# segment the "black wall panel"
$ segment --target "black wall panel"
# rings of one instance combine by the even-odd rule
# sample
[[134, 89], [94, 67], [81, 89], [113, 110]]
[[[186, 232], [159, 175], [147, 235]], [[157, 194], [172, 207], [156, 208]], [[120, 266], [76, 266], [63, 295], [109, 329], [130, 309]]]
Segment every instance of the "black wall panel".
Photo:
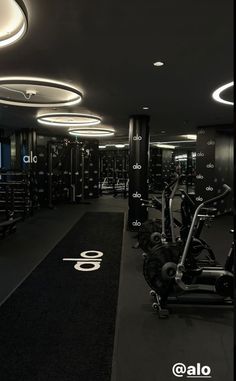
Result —
[[[228, 129], [221, 126], [198, 127], [197, 138], [196, 161], [196, 201], [201, 202], [211, 198], [222, 192], [222, 187], [223, 183], [226, 183], [232, 187], [233, 181], [233, 140], [232, 135], [228, 133]], [[217, 209], [219, 214], [230, 212], [232, 209], [232, 194], [225, 199], [214, 203], [214, 205]]]
[[149, 117], [144, 115], [135, 116], [130, 118], [129, 139], [130, 154], [129, 171], [129, 202], [128, 225], [129, 230], [138, 230], [142, 223], [146, 221], [148, 214], [147, 209], [141, 206], [140, 198], [147, 199], [148, 197], [148, 172], [149, 150]]

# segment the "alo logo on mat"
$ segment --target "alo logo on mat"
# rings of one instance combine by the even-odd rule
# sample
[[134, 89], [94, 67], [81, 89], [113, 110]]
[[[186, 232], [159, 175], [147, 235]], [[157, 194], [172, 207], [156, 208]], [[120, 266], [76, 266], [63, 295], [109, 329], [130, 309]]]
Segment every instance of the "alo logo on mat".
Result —
[[141, 198], [141, 194], [136, 191], [136, 193], [133, 193], [132, 196], [134, 198]]
[[97, 271], [101, 266], [102, 258], [104, 254], [100, 251], [95, 250], [91, 250], [89, 251], [85, 251], [80, 254], [80, 258], [63, 258], [63, 261], [69, 261], [76, 262], [74, 266], [75, 270], [84, 272]]
[[206, 191], [213, 191], [215, 189], [213, 187], [209, 186], [207, 188], [206, 186]]
[[139, 164], [137, 163], [133, 165], [133, 169], [135, 170], [139, 170], [143, 167]]
[[136, 141], [141, 141], [142, 140], [142, 136], [137, 135], [133, 137], [133, 140]]
[[199, 195], [196, 199], [196, 201], [202, 202], [203, 200], [204, 199], [200, 196]]
[[215, 168], [214, 167], [214, 164], [210, 163], [206, 165], [206, 168], [211, 169]]
[[196, 177], [196, 179], [200, 179], [200, 180], [204, 179], [204, 176], [202, 174], [198, 174]]
[[215, 145], [215, 141], [213, 140], [209, 140], [207, 143], [207, 145], [210, 145], [208, 146], [213, 145], [211, 146]]
[[204, 157], [206, 155], [202, 152], [199, 152], [195, 155], [198, 157]]
[[140, 223], [137, 219], [136, 221], [132, 222], [132, 226], [136, 227], [140, 227], [141, 225], [141, 221]]
[[36, 165], [37, 161], [37, 156], [35, 156], [37, 155], [33, 156], [33, 152], [31, 150], [30, 155], [27, 155], [23, 156], [23, 162], [27, 164], [31, 163], [35, 163]]

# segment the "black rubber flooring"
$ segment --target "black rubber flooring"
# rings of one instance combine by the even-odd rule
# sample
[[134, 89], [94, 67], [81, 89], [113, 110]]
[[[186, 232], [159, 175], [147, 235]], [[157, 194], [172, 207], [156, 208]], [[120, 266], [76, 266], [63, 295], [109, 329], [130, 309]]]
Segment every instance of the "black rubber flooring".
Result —
[[[176, 308], [168, 321], [161, 321], [152, 310], [149, 295], [149, 289], [142, 276], [142, 253], [138, 250], [132, 249], [134, 234], [126, 231], [124, 236], [119, 291], [118, 309], [116, 324], [116, 335], [113, 359], [112, 381], [169, 381], [176, 380], [172, 375], [172, 366], [177, 362], [184, 362], [188, 365], [194, 365], [199, 362], [212, 368], [212, 381], [233, 381], [233, 311], [215, 307], [191, 308], [185, 306]], [[90, 210], [99, 211], [127, 211], [127, 200], [105, 196], [95, 201], [91, 205], [81, 206], [63, 206], [53, 211], [42, 211], [30, 220], [19, 226], [17, 233], [7, 240], [0, 242], [0, 300], [3, 300], [46, 255], [65, 234], [83, 213]], [[232, 237], [228, 232], [233, 224], [233, 216], [224, 216], [216, 218], [211, 228], [204, 231], [204, 237], [212, 246], [218, 258], [222, 262], [231, 242]]]
[[[123, 213], [91, 212], [85, 214], [73, 228], [0, 308], [0, 381], [28, 381], [67, 380], [76, 381], [99, 380], [110, 381], [111, 372], [119, 280], [120, 261], [122, 244], [124, 217]], [[100, 266], [96, 271], [90, 271], [94, 266]], [[99, 259], [91, 259], [98, 255]]]

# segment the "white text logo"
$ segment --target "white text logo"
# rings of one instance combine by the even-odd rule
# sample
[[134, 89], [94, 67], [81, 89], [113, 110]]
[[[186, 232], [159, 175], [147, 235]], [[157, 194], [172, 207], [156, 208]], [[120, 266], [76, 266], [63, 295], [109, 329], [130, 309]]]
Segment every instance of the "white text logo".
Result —
[[137, 221], [132, 222], [132, 226], [137, 227], [137, 226], [141, 226], [141, 222], [140, 222], [136, 220]]
[[77, 263], [73, 266], [76, 270], [86, 272], [91, 271], [95, 271], [99, 269], [101, 265], [103, 254], [103, 252], [94, 250], [89, 250], [91, 251], [85, 251], [80, 254], [80, 258], [63, 258], [63, 261], [74, 261]]
[[201, 174], [199, 174], [195, 177], [198, 179], [204, 179], [204, 176]]
[[203, 152], [199, 152], [195, 155], [198, 157], [204, 157], [205, 156]]
[[139, 164], [137, 163], [133, 165], [133, 169], [138, 170], [142, 168], [143, 167]]
[[137, 192], [135, 193], [133, 193], [132, 196], [134, 198], [141, 198], [141, 194]]
[[210, 163], [206, 165], [206, 168], [210, 168], [210, 169], [214, 168], [214, 164]]
[[204, 129], [200, 129], [198, 132], [199, 135], [205, 134], [205, 130]]
[[142, 140], [142, 136], [139, 136], [137, 135], [133, 137], [133, 140], [136, 141], [141, 141]]
[[215, 145], [215, 141], [213, 140], [209, 140], [207, 143], [207, 145]]
[[185, 364], [181, 363], [176, 363], [172, 368], [172, 372], [175, 377], [181, 378], [185, 376], [188, 378], [195, 378], [193, 379], [200, 378], [211, 378], [211, 369], [209, 366], [205, 365], [203, 366], [199, 363], [198, 362], [195, 366], [193, 365], [186, 366]]
[[196, 201], [201, 201], [199, 202], [203, 201], [203, 198], [200, 196], [198, 196], [196, 199]]
[[30, 155], [29, 157], [29, 155], [25, 155], [23, 158], [23, 162], [27, 164], [30, 163], [35, 163], [36, 165], [37, 161], [37, 156], [35, 156], [37, 155], [33, 156], [33, 152], [31, 150]]

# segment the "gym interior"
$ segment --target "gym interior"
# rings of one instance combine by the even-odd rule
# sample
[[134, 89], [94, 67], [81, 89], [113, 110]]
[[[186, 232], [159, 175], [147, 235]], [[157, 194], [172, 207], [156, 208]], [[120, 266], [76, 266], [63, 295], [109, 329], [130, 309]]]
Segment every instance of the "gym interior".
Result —
[[188, 378], [233, 381], [233, 309], [234, 275], [233, 217], [234, 213], [233, 184], [234, 160], [233, 111], [233, 1], [155, 0], [98, 1], [66, 0], [0, 0], [0, 381], [169, 381]]

